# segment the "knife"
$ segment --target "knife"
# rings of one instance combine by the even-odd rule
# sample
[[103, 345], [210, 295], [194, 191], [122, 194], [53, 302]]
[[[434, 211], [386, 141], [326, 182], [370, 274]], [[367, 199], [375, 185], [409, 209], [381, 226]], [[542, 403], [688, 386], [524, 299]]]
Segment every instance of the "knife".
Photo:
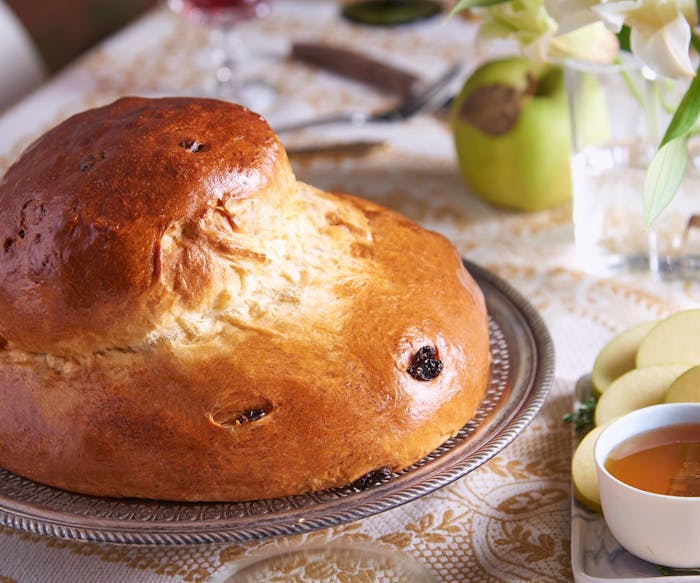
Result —
[[421, 82], [420, 77], [395, 66], [358, 52], [348, 49], [323, 43], [303, 42], [294, 42], [291, 48], [290, 57], [295, 60], [312, 65], [344, 77], [358, 81], [382, 91], [403, 97], [410, 95]]
[[387, 146], [386, 141], [362, 140], [357, 141], [345, 142], [338, 142], [305, 146], [294, 146], [286, 147], [286, 153], [291, 158], [308, 158], [318, 156], [333, 157], [337, 156], [354, 157], [362, 157], [379, 150]]

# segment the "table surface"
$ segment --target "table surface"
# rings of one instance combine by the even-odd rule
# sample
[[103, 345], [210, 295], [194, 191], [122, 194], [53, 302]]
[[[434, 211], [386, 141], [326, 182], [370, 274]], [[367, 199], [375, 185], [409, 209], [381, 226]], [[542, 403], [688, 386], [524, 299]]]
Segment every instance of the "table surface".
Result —
[[[571, 430], [561, 419], [572, 408], [574, 385], [590, 368], [597, 350], [615, 333], [630, 325], [700, 303], [700, 287], [688, 282], [658, 282], [647, 273], [623, 274], [608, 278], [593, 278], [575, 267], [570, 204], [538, 213], [525, 214], [494, 208], [471, 196], [459, 176], [449, 125], [444, 116], [424, 114], [405, 122], [364, 127], [334, 126], [282, 137], [288, 147], [337, 140], [386, 140], [386, 145], [365, 156], [319, 156], [291, 158], [297, 178], [321, 188], [348, 191], [381, 203], [450, 238], [464, 256], [507, 280], [539, 311], [551, 334], [556, 352], [555, 383], [542, 411], [514, 442], [489, 462], [450, 485], [403, 506], [350, 524], [293, 536], [246, 543], [175, 547], [134, 547], [80, 543], [41, 537], [0, 527], [0, 583], [32, 581], [202, 581], [220, 576], [239, 560], [275, 549], [334, 542], [370, 544], [414, 556], [447, 582], [529, 581], [556, 582], [572, 580], [570, 549], [571, 530], [570, 489]], [[393, 99], [361, 84], [285, 59], [290, 40], [318, 40], [363, 50], [426, 77], [434, 77], [451, 62], [463, 63], [464, 75], [492, 54], [475, 43], [475, 23], [462, 18], [431, 20], [392, 30], [350, 25], [339, 18], [338, 3], [309, 0], [276, 0], [271, 16], [239, 27], [242, 40], [263, 64], [258, 71], [279, 87], [280, 99], [266, 115], [273, 122], [351, 107], [375, 110]], [[72, 113], [130, 94], [157, 95], [185, 93], [198, 87], [205, 78], [207, 32], [159, 8], [111, 38], [0, 116], [0, 173], [36, 137]], [[302, 564], [287, 579], [313, 580]]]

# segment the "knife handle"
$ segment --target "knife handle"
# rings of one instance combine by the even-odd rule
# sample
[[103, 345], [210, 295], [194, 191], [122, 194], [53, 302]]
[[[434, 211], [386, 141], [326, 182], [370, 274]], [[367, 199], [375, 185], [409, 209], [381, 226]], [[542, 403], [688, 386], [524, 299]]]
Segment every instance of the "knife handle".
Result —
[[322, 44], [298, 42], [292, 45], [291, 54], [292, 58], [305, 63], [313, 65], [333, 73], [362, 82], [380, 90], [404, 97], [410, 95], [419, 79], [417, 76], [391, 65], [379, 61], [351, 50]]

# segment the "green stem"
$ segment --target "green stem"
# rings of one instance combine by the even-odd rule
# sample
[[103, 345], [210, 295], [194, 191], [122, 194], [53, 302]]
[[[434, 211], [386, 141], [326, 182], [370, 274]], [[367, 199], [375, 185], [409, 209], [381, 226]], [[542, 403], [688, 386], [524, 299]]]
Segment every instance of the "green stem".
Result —
[[[672, 80], [663, 77], [654, 82], [660, 85], [659, 89], [661, 92], [660, 103], [664, 112], [668, 114], [673, 114], [678, 106], [678, 96], [675, 87], [676, 83]], [[667, 98], [670, 93], [671, 99]]]
[[659, 115], [660, 111], [663, 107], [663, 100], [658, 80], [656, 81], [648, 82], [648, 98], [643, 104], [643, 109], [645, 113], [647, 128], [647, 134], [651, 144], [657, 144], [661, 138], [661, 132]]
[[[632, 77], [629, 72], [623, 68], [621, 72], [622, 77], [629, 90], [631, 94], [638, 103], [643, 107], [644, 103], [644, 97], [642, 93]], [[620, 57], [616, 57], [614, 62], [617, 64], [622, 64]]]

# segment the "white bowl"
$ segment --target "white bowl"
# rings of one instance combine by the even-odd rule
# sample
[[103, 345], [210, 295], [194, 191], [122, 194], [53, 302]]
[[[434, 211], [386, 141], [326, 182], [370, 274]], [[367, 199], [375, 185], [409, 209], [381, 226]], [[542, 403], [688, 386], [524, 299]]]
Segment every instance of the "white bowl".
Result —
[[634, 555], [658, 565], [680, 568], [695, 568], [700, 566], [700, 497], [683, 497], [651, 493], [631, 486], [612, 476], [604, 467], [606, 458], [617, 445], [633, 436], [656, 428], [685, 423], [700, 423], [700, 403], [673, 403], [647, 407], [625, 415], [614, 421], [602, 431], [595, 444], [594, 453], [603, 513], [609, 529], [620, 544]]

